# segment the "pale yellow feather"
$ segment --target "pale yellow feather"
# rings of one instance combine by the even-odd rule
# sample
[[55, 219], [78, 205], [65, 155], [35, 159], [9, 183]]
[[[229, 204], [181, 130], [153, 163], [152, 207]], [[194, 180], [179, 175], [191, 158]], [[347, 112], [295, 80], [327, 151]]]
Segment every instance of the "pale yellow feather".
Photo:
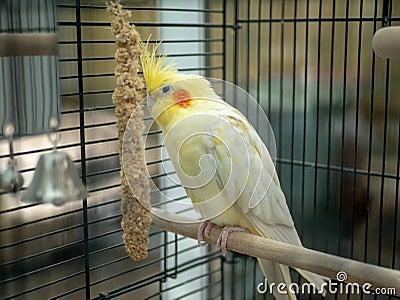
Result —
[[142, 69], [145, 80], [148, 93], [151, 93], [156, 90], [164, 84], [175, 81], [179, 76], [175, 67], [175, 62], [166, 63], [167, 57], [162, 55], [160, 56], [157, 55], [157, 50], [161, 44], [161, 43], [156, 44], [151, 50], [150, 47], [149, 40], [145, 43], [140, 43], [142, 51], [141, 60]]

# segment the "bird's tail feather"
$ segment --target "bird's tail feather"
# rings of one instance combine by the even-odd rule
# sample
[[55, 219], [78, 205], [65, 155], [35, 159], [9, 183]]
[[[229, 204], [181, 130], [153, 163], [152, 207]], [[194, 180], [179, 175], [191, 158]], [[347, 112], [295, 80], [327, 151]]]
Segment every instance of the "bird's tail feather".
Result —
[[[258, 261], [269, 286], [274, 283], [272, 290], [275, 299], [280, 300], [296, 300], [296, 296], [288, 290], [291, 283], [291, 279], [289, 269], [287, 266], [283, 265], [263, 259], [258, 258]], [[281, 282], [285, 284], [286, 293], [278, 292], [277, 287]]]

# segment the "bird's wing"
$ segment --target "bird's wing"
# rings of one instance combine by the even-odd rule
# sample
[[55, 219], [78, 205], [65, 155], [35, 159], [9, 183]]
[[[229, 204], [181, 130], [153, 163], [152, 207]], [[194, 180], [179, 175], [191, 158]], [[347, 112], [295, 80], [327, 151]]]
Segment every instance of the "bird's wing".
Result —
[[[289, 210], [287, 206], [285, 197], [281, 189], [274, 165], [267, 149], [255, 130], [241, 114], [233, 109], [231, 113], [231, 124], [240, 131], [244, 139], [248, 140], [248, 150], [252, 162], [250, 166], [252, 170], [252, 174], [247, 181], [246, 187], [242, 195], [236, 203], [240, 208], [260, 235], [269, 238], [299, 246], [303, 246], [296, 230]], [[279, 264], [275, 264], [263, 259], [258, 259], [264, 274], [275, 282], [290, 282], [290, 276], [287, 267]], [[329, 279], [313, 273], [299, 269], [296, 269], [302, 276], [312, 283], [314, 283], [319, 290], [324, 290], [324, 286]], [[279, 296], [274, 293], [275, 297]]]
[[[248, 156], [250, 160], [250, 175], [246, 181], [246, 185], [242, 193], [239, 197], [236, 203], [245, 214], [250, 221], [257, 230], [260, 235], [280, 241], [298, 245], [302, 245], [296, 230], [277, 176], [276, 171], [268, 150], [260, 138], [255, 130], [242, 114], [234, 109], [232, 109], [225, 113], [230, 123], [241, 135], [247, 147]], [[232, 156], [236, 156], [236, 151], [233, 151]], [[240, 187], [235, 189], [240, 190]]]

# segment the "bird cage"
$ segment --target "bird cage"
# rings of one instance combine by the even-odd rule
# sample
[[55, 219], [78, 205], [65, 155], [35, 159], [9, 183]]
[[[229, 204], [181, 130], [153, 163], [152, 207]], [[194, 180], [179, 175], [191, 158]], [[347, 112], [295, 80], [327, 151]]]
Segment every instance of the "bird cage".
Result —
[[[400, 61], [375, 55], [372, 37], [382, 28], [400, 26], [400, 2], [388, 0], [301, 0], [297, 1], [271, 0], [176, 0], [121, 0], [124, 9], [132, 12], [129, 22], [134, 24], [142, 39], [152, 45], [159, 43], [158, 53], [167, 55], [167, 62], [175, 61], [179, 72], [227, 81], [243, 89], [255, 99], [268, 118], [276, 140], [275, 165], [288, 206], [304, 246], [315, 251], [296, 258], [308, 263], [327, 254], [326, 267], [339, 273], [332, 280], [338, 284], [345, 280], [338, 275], [348, 275], [329, 259], [340, 257], [350, 260], [337, 261], [345, 267], [357, 262], [383, 267], [387, 270], [400, 268], [399, 200], [400, 160]], [[44, 90], [48, 87], [45, 78], [53, 79], [49, 94], [60, 100], [43, 113], [34, 107], [27, 108], [26, 115], [59, 114], [57, 150], [68, 153], [88, 191], [88, 197], [60, 205], [21, 202], [22, 195], [31, 183], [39, 157], [53, 150], [53, 142], [48, 136], [47, 124], [41, 124], [40, 131], [13, 136], [13, 158], [24, 180], [22, 191], [0, 191], [0, 299], [274, 299], [271, 294], [261, 292], [259, 287], [264, 278], [255, 258], [253, 244], [242, 245], [245, 254], [230, 250], [224, 257], [219, 248], [211, 244], [199, 245], [192, 235], [154, 218], [148, 234], [148, 257], [134, 262], [127, 254], [122, 236], [121, 187], [118, 131], [112, 95], [117, 82], [114, 70], [116, 45], [111, 25], [112, 18], [102, 0], [5, 0], [0, 5], [0, 34], [50, 32], [57, 33], [57, 51], [49, 56], [47, 66], [30, 69]], [[175, 171], [166, 157], [160, 128], [151, 124], [145, 135], [145, 158], [150, 182], [173, 201], [190, 202], [183, 188], [171, 176]], [[370, 293], [328, 293], [327, 298], [378, 299], [396, 299], [400, 297], [400, 284], [392, 288], [372, 289]], [[151, 193], [152, 208], [190, 216], [193, 208], [182, 211]], [[8, 139], [0, 135], [0, 172], [7, 168], [10, 157]], [[365, 275], [373, 284], [377, 278], [383, 283], [386, 278], [372, 272]], [[16, 80], [4, 67], [0, 81]], [[306, 282], [293, 270], [292, 280], [299, 285]], [[233, 105], [251, 114], [246, 102]], [[322, 297], [301, 292], [298, 297], [302, 299]], [[151, 118], [144, 109], [143, 122], [147, 127]], [[8, 46], [2, 42], [0, 54]]]

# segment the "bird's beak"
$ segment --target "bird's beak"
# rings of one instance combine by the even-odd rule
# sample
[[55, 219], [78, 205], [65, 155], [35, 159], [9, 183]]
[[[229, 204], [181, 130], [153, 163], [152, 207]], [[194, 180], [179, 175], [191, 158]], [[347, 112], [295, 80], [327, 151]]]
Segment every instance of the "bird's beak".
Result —
[[154, 104], [155, 106], [156, 100], [151, 94], [149, 95], [148, 95], [146, 99], [147, 99], [147, 109], [150, 114], [151, 115], [152, 115], [152, 111]]

